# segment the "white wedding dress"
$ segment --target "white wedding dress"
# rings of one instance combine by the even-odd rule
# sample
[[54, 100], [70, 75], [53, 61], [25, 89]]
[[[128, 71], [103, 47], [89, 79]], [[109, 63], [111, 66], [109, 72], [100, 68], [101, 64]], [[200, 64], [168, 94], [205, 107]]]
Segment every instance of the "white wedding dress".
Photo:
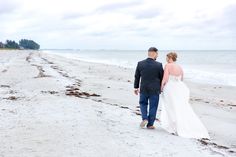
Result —
[[163, 92], [160, 96], [160, 103], [162, 107], [161, 110], [160, 120], [162, 128], [163, 128], [170, 133], [173, 133], [178, 135], [179, 136], [189, 138], [194, 138], [198, 139], [203, 138], [208, 138], [209, 140], [209, 135], [207, 130], [200, 120], [194, 112], [190, 104], [189, 103], [189, 97], [190, 93], [188, 88], [182, 80], [181, 82], [181, 76], [177, 76], [169, 75], [168, 80], [164, 87]]

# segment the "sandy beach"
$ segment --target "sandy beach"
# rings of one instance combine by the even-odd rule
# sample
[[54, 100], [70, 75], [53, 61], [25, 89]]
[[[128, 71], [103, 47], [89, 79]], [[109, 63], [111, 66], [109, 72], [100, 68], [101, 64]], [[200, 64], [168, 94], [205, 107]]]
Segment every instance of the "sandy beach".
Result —
[[195, 111], [209, 131], [211, 140], [203, 140], [187, 139], [172, 135], [161, 129], [158, 120], [155, 125], [158, 128], [154, 130], [140, 129], [139, 124], [141, 119], [138, 104], [138, 97], [133, 94], [133, 81], [134, 69], [132, 69], [109, 65], [92, 63], [69, 59], [40, 51], [13, 51], [2, 50], [0, 53], [0, 125], [0, 157], [94, 157], [105, 157], [110, 156], [119, 157], [134, 157], [138, 156], [143, 157], [149, 156], [172, 157], [181, 157], [185, 156], [198, 157], [207, 157], [236, 156], [236, 87], [217, 85], [202, 84], [190, 82], [186, 82], [191, 91], [191, 97], [190, 101]]

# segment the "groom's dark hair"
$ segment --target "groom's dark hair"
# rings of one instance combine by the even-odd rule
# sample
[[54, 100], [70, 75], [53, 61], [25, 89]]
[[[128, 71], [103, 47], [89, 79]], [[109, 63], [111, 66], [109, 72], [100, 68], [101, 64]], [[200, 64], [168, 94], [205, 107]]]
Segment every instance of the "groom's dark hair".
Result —
[[159, 50], [155, 47], [150, 47], [148, 50], [148, 52], [154, 52], [152, 51], [156, 52]]

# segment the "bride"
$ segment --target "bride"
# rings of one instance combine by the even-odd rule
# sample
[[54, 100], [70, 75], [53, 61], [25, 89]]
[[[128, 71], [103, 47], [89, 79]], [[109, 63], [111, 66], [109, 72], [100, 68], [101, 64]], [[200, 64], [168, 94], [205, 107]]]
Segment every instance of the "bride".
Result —
[[166, 59], [168, 63], [165, 65], [164, 75], [161, 88], [163, 92], [160, 101], [162, 106], [161, 117], [160, 116], [161, 125], [164, 129], [170, 133], [175, 134], [182, 137], [199, 139], [202, 138], [208, 138], [209, 140], [209, 135], [207, 130], [194, 112], [189, 102], [189, 91], [188, 87], [184, 84], [183, 79], [183, 71], [181, 67], [176, 63], [177, 54], [172, 52], [167, 54], [167, 58]]

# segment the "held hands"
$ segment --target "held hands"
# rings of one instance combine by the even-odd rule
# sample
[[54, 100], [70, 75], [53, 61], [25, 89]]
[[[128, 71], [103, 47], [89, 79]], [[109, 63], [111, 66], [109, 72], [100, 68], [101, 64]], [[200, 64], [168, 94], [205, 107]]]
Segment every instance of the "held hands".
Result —
[[139, 88], [135, 89], [134, 90], [134, 94], [137, 95], [138, 95], [140, 91], [139, 92]]
[[161, 87], [161, 92], [163, 92], [164, 86], [164, 84], [162, 84]]

